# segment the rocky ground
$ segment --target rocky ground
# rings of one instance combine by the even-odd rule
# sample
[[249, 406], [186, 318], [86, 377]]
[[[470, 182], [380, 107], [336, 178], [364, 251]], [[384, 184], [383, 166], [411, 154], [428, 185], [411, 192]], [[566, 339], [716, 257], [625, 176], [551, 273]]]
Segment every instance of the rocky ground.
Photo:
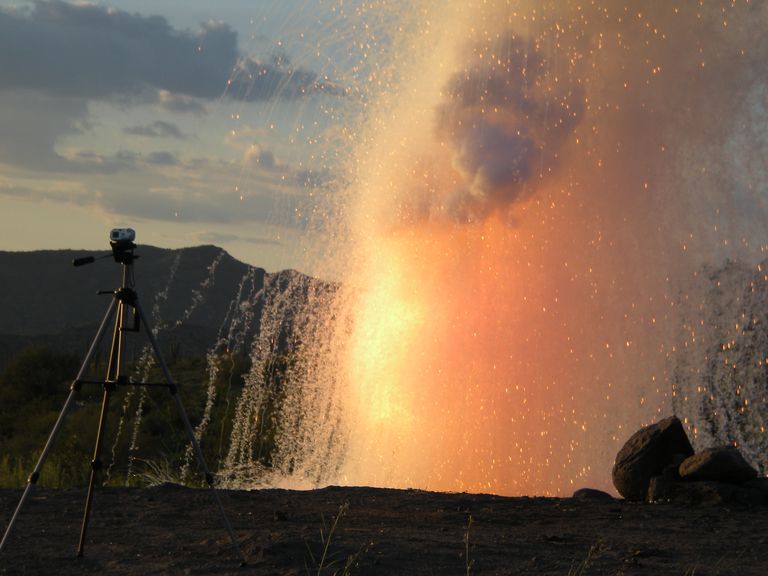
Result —
[[[106, 488], [97, 490], [84, 558], [75, 559], [84, 491], [35, 489], [22, 512], [4, 552], [0, 553], [0, 574], [125, 574], [278, 575], [282, 574], [439, 575], [467, 574], [620, 575], [765, 575], [768, 570], [768, 507], [750, 507], [632, 503], [621, 500], [537, 498], [510, 498], [486, 495], [452, 494], [365, 488], [331, 488], [302, 492], [275, 490], [219, 492], [248, 565], [240, 568], [209, 492], [168, 485], [149, 489]], [[0, 513], [4, 527], [20, 497], [19, 490], [1, 490]]]

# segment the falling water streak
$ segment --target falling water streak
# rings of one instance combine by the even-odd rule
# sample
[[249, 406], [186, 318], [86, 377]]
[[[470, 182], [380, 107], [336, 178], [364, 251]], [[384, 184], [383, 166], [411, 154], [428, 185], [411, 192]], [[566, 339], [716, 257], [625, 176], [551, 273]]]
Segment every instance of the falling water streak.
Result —
[[676, 352], [673, 402], [677, 412], [683, 414], [695, 447], [730, 444], [738, 447], [749, 461], [764, 475], [768, 470], [765, 453], [768, 449], [768, 403], [766, 381], [768, 370], [767, 310], [768, 288], [768, 261], [764, 260], [753, 267], [731, 262], [719, 269], [707, 269], [698, 274], [692, 288], [681, 304], [684, 314]]
[[[212, 413], [217, 397], [216, 383], [220, 372], [223, 352], [228, 356], [230, 364], [230, 376], [225, 395], [225, 418], [229, 411], [230, 398], [235, 356], [243, 352], [253, 326], [254, 316], [254, 303], [257, 297], [257, 276], [261, 273], [258, 269], [249, 266], [239, 283], [237, 293], [230, 303], [225, 317], [218, 330], [216, 344], [209, 349], [207, 354], [208, 380], [205, 404], [201, 420], [194, 431], [196, 439], [200, 442], [202, 437], [210, 423]], [[192, 459], [194, 455], [191, 444], [186, 450], [180, 478], [187, 478], [190, 472]], [[223, 442], [219, 442], [219, 461], [222, 456]]]
[[[326, 382], [325, 378], [305, 379], [307, 375], [322, 376], [308, 371], [317, 369], [304, 364], [303, 355], [304, 348], [316, 349], [332, 335], [333, 324], [315, 325], [317, 311], [332, 306], [334, 287], [290, 271], [267, 276], [255, 303], [260, 304], [262, 311], [251, 355], [251, 368], [236, 407], [230, 446], [220, 477], [224, 485], [247, 487], [273, 485], [290, 476], [292, 487], [312, 486], [327, 479], [330, 462], [339, 461], [344, 445], [343, 438], [337, 442], [337, 425], [328, 425], [341, 414], [338, 404], [328, 400], [335, 396], [327, 387], [311, 386], [308, 382]], [[274, 451], [271, 439], [265, 437], [267, 429], [274, 438]], [[288, 357], [281, 359], [280, 354], [288, 349]], [[314, 448], [311, 453], [305, 449], [311, 443]], [[285, 364], [278, 370], [275, 366], [281, 362]], [[270, 467], [265, 466], [271, 456]]]
[[[273, 475], [270, 482], [302, 488], [322, 486], [337, 476], [348, 442], [342, 407], [344, 392], [335, 374], [335, 368], [331, 363], [319, 364], [307, 361], [319, 354], [327, 355], [331, 351], [330, 344], [339, 338], [338, 330], [344, 331], [347, 327], [338, 314], [336, 287], [310, 281], [304, 276], [300, 289], [291, 298], [302, 303], [293, 327], [293, 347], [295, 358], [286, 371], [285, 379], [294, 392], [287, 395], [283, 403], [276, 436], [277, 451], [273, 458]], [[318, 322], [318, 311], [323, 311], [326, 320]]]
[[[139, 433], [145, 405], [148, 399], [148, 393], [146, 387], [140, 387], [136, 407], [134, 413], [134, 420], [128, 450], [128, 460], [125, 478], [125, 486], [129, 485], [134, 475], [134, 465], [137, 459]], [[168, 280], [163, 290], [156, 294], [151, 311], [151, 316], [153, 324], [152, 330], [156, 336], [168, 327], [163, 321], [160, 306], [168, 301], [169, 293], [181, 261], [181, 252], [174, 257], [170, 270]], [[134, 370], [134, 377], [139, 381], [148, 381], [151, 370], [155, 363], [155, 359], [150, 346], [146, 344], [142, 349], [141, 357]], [[135, 396], [135, 388], [131, 388], [126, 394], [126, 400], [124, 404], [124, 415], [131, 399]], [[115, 441], [115, 447], [119, 440], [122, 427], [122, 418]]]
[[[225, 250], [220, 250], [212, 262], [207, 268], [207, 277], [201, 283], [197, 289], [192, 290], [192, 300], [190, 304], [179, 319], [174, 322], [170, 329], [177, 328], [190, 318], [197, 308], [205, 302], [207, 297], [207, 292], [215, 285], [215, 273], [221, 261], [226, 254]], [[157, 336], [158, 329], [156, 327], [154, 331]]]
[[235, 354], [245, 353], [250, 339], [255, 339], [254, 328], [256, 322], [255, 305], [259, 292], [259, 283], [263, 285], [265, 278], [263, 272], [257, 274], [257, 269], [252, 269], [252, 274], [248, 276], [249, 291], [240, 306], [241, 313], [233, 318], [228, 337], [234, 344], [233, 354], [230, 358], [230, 371], [225, 396], [225, 417], [220, 426], [218, 457], [220, 469], [224, 458], [225, 437], [225, 418], [230, 414], [233, 380], [236, 376], [234, 372], [235, 364]]
[[276, 392], [274, 388], [275, 383], [267, 380], [269, 374], [268, 367], [276, 354], [292, 309], [292, 302], [288, 294], [280, 291], [277, 287], [290, 272], [266, 276], [263, 285], [252, 302], [252, 306], [261, 305], [261, 314], [257, 325], [258, 331], [254, 336], [254, 344], [250, 354], [251, 368], [245, 379], [244, 386], [235, 408], [234, 418], [229, 450], [224, 463], [225, 483], [233, 475], [241, 476], [239, 470], [248, 470], [253, 477], [255, 483], [263, 472], [262, 464], [259, 460], [261, 449], [254, 444], [263, 440], [259, 432], [262, 428], [262, 423], [267, 403]]
[[[127, 487], [134, 475], [134, 464], [137, 459], [136, 455], [139, 449], [138, 441], [140, 428], [145, 410], [145, 406], [148, 399], [147, 387], [141, 386], [138, 395], [137, 405], [136, 406], [128, 451], [128, 463], [126, 469], [126, 478], [125, 482]], [[145, 348], [139, 363], [140, 369], [136, 371], [139, 375], [139, 381], [148, 381], [151, 369], [154, 367], [156, 361], [150, 349]]]

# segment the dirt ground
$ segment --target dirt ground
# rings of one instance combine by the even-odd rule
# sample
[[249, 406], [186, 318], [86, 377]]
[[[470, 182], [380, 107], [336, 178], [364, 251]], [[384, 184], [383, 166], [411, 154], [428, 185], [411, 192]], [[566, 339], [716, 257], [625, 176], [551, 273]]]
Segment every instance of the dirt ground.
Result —
[[[765, 575], [768, 571], [768, 508], [689, 507], [667, 504], [644, 504], [564, 498], [513, 498], [485, 495], [434, 493], [410, 490], [334, 487], [311, 491], [264, 490], [219, 492], [247, 565], [240, 567], [209, 491], [167, 485], [149, 489], [105, 488], [96, 491], [84, 558], [75, 558], [85, 490], [33, 490], [0, 557], [0, 575], [56, 574], [61, 575], [103, 574], [286, 575], [315, 574], [402, 575], [532, 574], [551, 575]], [[3, 531], [20, 497], [20, 490], [0, 490], [0, 516]]]

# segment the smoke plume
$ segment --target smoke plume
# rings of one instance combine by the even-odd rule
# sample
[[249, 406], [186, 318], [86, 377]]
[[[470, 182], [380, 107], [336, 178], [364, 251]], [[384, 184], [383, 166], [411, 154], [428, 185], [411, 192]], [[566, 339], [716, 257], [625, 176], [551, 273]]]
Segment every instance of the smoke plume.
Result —
[[580, 86], [555, 78], [551, 63], [546, 62], [533, 44], [525, 42], [509, 31], [492, 41], [477, 45], [465, 51], [471, 55], [465, 67], [451, 77], [445, 90], [445, 102], [437, 109], [437, 136], [450, 140], [453, 151], [452, 165], [460, 177], [458, 185], [448, 192], [447, 212], [457, 221], [475, 220], [525, 199], [534, 192], [539, 182], [557, 170], [562, 144], [582, 117], [583, 91]]

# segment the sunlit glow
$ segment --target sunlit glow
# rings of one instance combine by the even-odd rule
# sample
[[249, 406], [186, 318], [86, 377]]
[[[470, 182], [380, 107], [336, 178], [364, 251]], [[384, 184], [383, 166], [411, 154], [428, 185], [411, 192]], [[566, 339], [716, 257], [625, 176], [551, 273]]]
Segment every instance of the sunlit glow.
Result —
[[413, 407], [405, 404], [407, 397], [397, 373], [390, 367], [405, 365], [420, 335], [429, 330], [428, 308], [421, 295], [405, 281], [406, 275], [396, 272], [402, 263], [395, 250], [383, 249], [373, 271], [371, 291], [361, 295], [360, 316], [350, 344], [351, 363], [349, 369], [349, 379], [358, 383], [356, 390], [360, 396], [359, 403], [367, 418], [375, 425], [398, 426], [404, 433], [413, 423]]

